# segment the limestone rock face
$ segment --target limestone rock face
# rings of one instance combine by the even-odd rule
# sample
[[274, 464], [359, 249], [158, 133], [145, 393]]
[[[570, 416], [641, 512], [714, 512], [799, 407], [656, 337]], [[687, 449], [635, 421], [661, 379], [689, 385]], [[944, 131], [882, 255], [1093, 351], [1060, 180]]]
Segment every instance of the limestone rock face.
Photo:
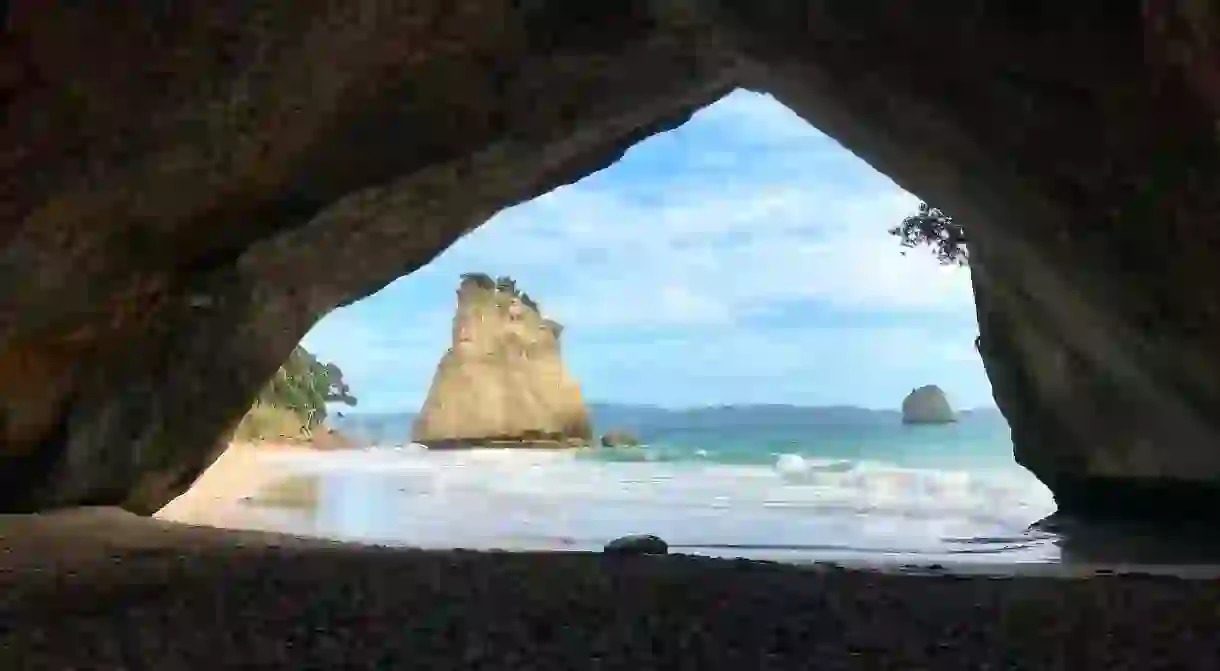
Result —
[[903, 399], [902, 406], [902, 421], [906, 424], [942, 424], [955, 422], [956, 418], [944, 392], [937, 385], [927, 385], [914, 390]]
[[984, 359], [998, 405], [1011, 425], [1016, 458], [1053, 489], [1062, 510], [1127, 516], [1212, 514], [1220, 494], [1220, 242], [1220, 10], [1208, 2], [1061, 3], [1051, 12], [982, 0], [963, 13], [928, 12], [916, 3], [666, 1], [598, 2], [419, 1], [187, 0], [171, 3], [64, 3], [13, 0], [0, 44], [5, 105], [0, 173], [0, 511], [94, 503], [150, 513], [185, 489], [223, 447], [219, 440], [249, 407], [257, 391], [319, 318], [420, 267], [497, 211], [604, 168], [634, 143], [670, 127], [737, 86], [768, 92], [861, 158], [967, 225]]
[[567, 373], [560, 354], [561, 325], [544, 318], [534, 304], [511, 288], [499, 287], [487, 277], [466, 276], [459, 286], [451, 347], [440, 361], [426, 400], [413, 424], [411, 440], [434, 448], [488, 443], [571, 446], [591, 439], [590, 421], [576, 381]]

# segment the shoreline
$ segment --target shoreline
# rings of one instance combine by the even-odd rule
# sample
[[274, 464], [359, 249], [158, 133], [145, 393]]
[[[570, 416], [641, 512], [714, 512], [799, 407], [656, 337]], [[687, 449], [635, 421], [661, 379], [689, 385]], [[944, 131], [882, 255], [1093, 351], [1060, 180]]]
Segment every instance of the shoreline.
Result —
[[[72, 508], [33, 514], [0, 514], [0, 549], [7, 561], [0, 561], [0, 572], [13, 571], [16, 565], [41, 566], [36, 550], [50, 550], [49, 560], [57, 565], [62, 552], [68, 557], [79, 549], [93, 551], [104, 548], [121, 553], [141, 553], [157, 550], [239, 549], [263, 547], [273, 550], [286, 548], [348, 550], [355, 552], [370, 550], [417, 555], [444, 555], [448, 554], [537, 557], [557, 556], [602, 557], [601, 551], [558, 547], [551, 549], [494, 549], [442, 548], [330, 538], [316, 535], [183, 522], [155, 517], [142, 517], [117, 508], [101, 506]], [[770, 566], [795, 571], [868, 573], [897, 576], [1085, 580], [1095, 578], [1169, 578], [1187, 581], [1210, 581], [1220, 579], [1220, 563], [1188, 564], [1021, 562], [943, 561], [878, 561], [866, 558], [803, 560], [714, 556], [682, 552], [683, 546], [674, 546], [668, 555], [648, 557], [648, 561], [674, 558], [713, 563]]]
[[[152, 517], [158, 521], [212, 529], [285, 535], [305, 539], [428, 552], [599, 553], [602, 541], [592, 544], [557, 535], [554, 543], [501, 539], [505, 544], [492, 546], [476, 544], [462, 547], [456, 536], [451, 546], [444, 537], [412, 542], [395, 538], [377, 538], [331, 535], [306, 523], [281, 523], [280, 505], [294, 511], [293, 490], [281, 493], [282, 485], [298, 477], [311, 478], [311, 473], [275, 469], [275, 460], [336, 453], [294, 443], [234, 443], [201, 475], [190, 490], [169, 503]], [[950, 575], [1026, 576], [1072, 578], [1120, 574], [1170, 575], [1190, 579], [1220, 579], [1220, 560], [1174, 557], [1140, 561], [1121, 552], [1109, 555], [1077, 554], [1075, 558], [1051, 561], [1027, 560], [1002, 556], [982, 558], [972, 555], [955, 558], [946, 553], [926, 557], [910, 554], [864, 554], [847, 551], [806, 552], [800, 546], [727, 546], [671, 543], [671, 552], [732, 561], [762, 561], [798, 567], [843, 567], [851, 570], [909, 574]], [[262, 505], [248, 505], [255, 497]], [[1110, 544], [1126, 540], [1116, 536]]]
[[267, 441], [262, 443], [233, 442], [196, 480], [189, 489], [156, 512], [152, 517], [160, 520], [226, 528], [241, 528], [232, 526], [234, 520], [225, 514], [232, 512], [231, 507], [243, 498], [253, 496], [262, 488], [274, 482], [282, 475], [267, 468], [267, 460], [282, 456], [289, 457], [324, 453], [334, 451], [282, 441]]
[[184, 525], [97, 507], [0, 519], [0, 668], [216, 668], [217, 663], [275, 668], [586, 669], [593, 658], [612, 668], [805, 668], [815, 659], [819, 668], [1149, 668], [1154, 664], [1209, 669], [1220, 650], [1213, 632], [1220, 626], [1220, 582], [1144, 575], [1075, 575], [1073, 580], [1022, 573], [1004, 576], [895, 572], [676, 555], [624, 557], [582, 552], [487, 552], [390, 548], [279, 534]]

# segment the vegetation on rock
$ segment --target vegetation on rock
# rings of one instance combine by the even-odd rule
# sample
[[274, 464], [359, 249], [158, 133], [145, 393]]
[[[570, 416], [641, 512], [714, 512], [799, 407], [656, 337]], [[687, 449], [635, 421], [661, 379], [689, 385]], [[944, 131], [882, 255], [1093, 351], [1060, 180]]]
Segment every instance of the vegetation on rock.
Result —
[[494, 279], [489, 275], [479, 272], [470, 272], [460, 275], [462, 281], [472, 281], [481, 288], [490, 291], [507, 294], [518, 299], [525, 305], [536, 311], [541, 312], [540, 308], [537, 302], [518, 288], [515, 280], [508, 276], [501, 276]]
[[[905, 218], [899, 225], [889, 229], [889, 233], [900, 238], [900, 243], [903, 247], [910, 248], [925, 245], [933, 248], [933, 252], [942, 265], [968, 266], [969, 260], [966, 236], [960, 224], [954, 222], [953, 218], [940, 209], [932, 206], [925, 202], [920, 202], [916, 213]], [[975, 349], [981, 351], [981, 335], [975, 337], [974, 344]]]
[[324, 363], [303, 347], [297, 346], [268, 382], [235, 432], [235, 438], [242, 440], [271, 437], [308, 438], [327, 418], [327, 403], [340, 403], [354, 407], [357, 402], [343, 376], [341, 369], [333, 363]]
[[496, 282], [488, 275], [484, 273], [473, 272], [471, 273], [465, 273], [460, 276], [462, 281], [472, 281], [483, 289], [492, 290], [496, 289]]
[[954, 222], [953, 218], [940, 209], [932, 206], [925, 202], [921, 202], [916, 213], [906, 217], [899, 225], [889, 229], [889, 233], [900, 238], [902, 247], [912, 248], [922, 245], [932, 246], [933, 252], [942, 264], [964, 266], [968, 265], [967, 239], [961, 225]]

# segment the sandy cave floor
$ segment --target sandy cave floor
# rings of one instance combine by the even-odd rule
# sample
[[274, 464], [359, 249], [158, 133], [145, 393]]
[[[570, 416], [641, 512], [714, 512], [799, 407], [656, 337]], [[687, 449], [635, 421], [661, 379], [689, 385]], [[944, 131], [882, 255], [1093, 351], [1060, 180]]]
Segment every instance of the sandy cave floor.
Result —
[[854, 669], [1171, 669], [1220, 667], [1220, 581], [1143, 576], [1075, 578], [904, 575], [677, 556], [618, 558], [582, 553], [526, 554], [422, 551], [350, 545], [253, 532], [237, 532], [138, 518], [116, 510], [90, 509], [40, 516], [0, 518], [0, 669], [374, 668], [435, 669], [777, 669], [781, 668]]

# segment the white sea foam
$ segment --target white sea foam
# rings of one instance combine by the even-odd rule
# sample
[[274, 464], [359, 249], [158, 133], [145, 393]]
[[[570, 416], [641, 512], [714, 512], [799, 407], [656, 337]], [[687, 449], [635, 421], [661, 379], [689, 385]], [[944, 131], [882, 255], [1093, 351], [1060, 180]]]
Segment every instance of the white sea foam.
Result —
[[[1029, 474], [1014, 468], [991, 471], [962, 471], [903, 468], [884, 463], [820, 459], [781, 453], [773, 465], [738, 466], [705, 462], [605, 462], [576, 458], [572, 452], [520, 450], [429, 451], [415, 444], [391, 449], [290, 455], [282, 464], [286, 472], [318, 476], [318, 501], [307, 513], [284, 512], [280, 515], [307, 514], [312, 534], [427, 547], [594, 548], [615, 537], [633, 533], [654, 533], [679, 547], [708, 553], [752, 556], [915, 555], [1007, 553], [1013, 559], [1052, 559], [1053, 547], [1023, 534], [1027, 525], [1054, 510], [1049, 492]], [[298, 528], [302, 521], [280, 518]]]

